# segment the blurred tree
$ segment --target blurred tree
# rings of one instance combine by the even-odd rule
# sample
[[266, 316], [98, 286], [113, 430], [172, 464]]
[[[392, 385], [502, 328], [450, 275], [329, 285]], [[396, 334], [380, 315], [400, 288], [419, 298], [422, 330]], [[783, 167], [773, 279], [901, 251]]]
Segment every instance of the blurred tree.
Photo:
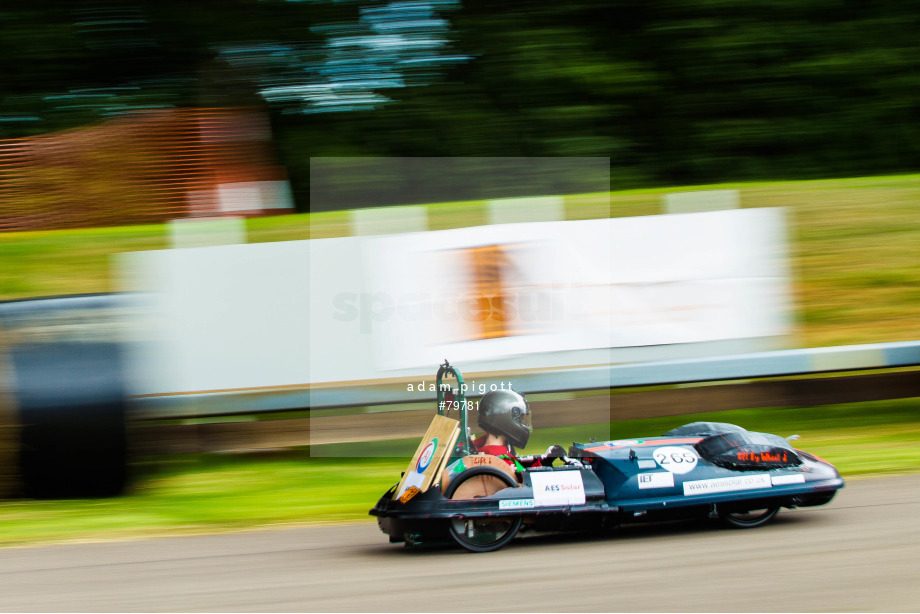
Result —
[[763, 5], [740, 0], [488, 0], [203, 0], [191, 3], [174, 0], [46, 0], [41, 3], [6, 0], [0, 8], [0, 137], [35, 134], [88, 123], [107, 116], [150, 107], [244, 104], [264, 104], [271, 112], [277, 143], [303, 206], [306, 202], [310, 156], [610, 156], [614, 187], [790, 177], [816, 177], [911, 171], [920, 164], [920, 36], [920, 10], [908, 0], [779, 0]]
[[900, 171], [915, 168], [920, 154], [916, 139], [920, 107], [915, 95], [920, 79], [915, 69], [918, 59], [917, 12], [904, 2], [856, 2], [845, 0], [819, 0], [805, 3], [786, 0], [757, 5], [740, 0], [676, 1], [666, 3], [646, 31], [656, 50], [656, 66], [665, 86], [658, 107], [659, 121], [654, 123], [656, 150], [661, 152], [660, 177], [669, 184], [769, 177], [806, 177]]

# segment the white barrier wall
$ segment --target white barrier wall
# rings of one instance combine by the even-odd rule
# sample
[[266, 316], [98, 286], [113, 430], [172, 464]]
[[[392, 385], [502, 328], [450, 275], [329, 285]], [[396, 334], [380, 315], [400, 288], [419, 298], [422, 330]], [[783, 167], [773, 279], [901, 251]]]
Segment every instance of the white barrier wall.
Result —
[[151, 310], [146, 324], [150, 341], [137, 350], [135, 394], [183, 393], [429, 376], [446, 357], [466, 371], [488, 370], [500, 360], [502, 369], [572, 366], [610, 362], [610, 349], [778, 336], [788, 334], [788, 280], [782, 211], [775, 209], [749, 209], [675, 215], [563, 222], [509, 224], [433, 232], [143, 252], [125, 255], [121, 267], [135, 278], [129, 288], [151, 291]]
[[308, 285], [306, 266], [309, 253], [306, 241], [175, 249], [125, 254], [120, 268], [132, 275], [130, 289], [149, 292], [149, 310], [138, 328], [144, 331], [144, 340], [135, 346], [132, 358], [135, 394], [215, 391], [306, 383], [309, 350]]

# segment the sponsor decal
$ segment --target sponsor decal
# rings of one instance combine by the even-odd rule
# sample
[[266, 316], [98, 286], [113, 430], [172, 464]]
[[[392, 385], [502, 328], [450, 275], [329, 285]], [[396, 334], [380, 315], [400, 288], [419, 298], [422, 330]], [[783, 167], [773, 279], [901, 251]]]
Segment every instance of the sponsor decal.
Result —
[[423, 474], [430, 464], [437, 446], [439, 442], [437, 437], [434, 437], [423, 449], [419, 457], [417, 464], [417, 472]]
[[683, 483], [684, 496], [689, 496], [738, 491], [753, 490], [763, 488], [770, 488], [772, 484], [769, 474], [748, 474], [703, 480], [687, 481]]
[[646, 473], [638, 474], [638, 484], [640, 489], [669, 488], [674, 486], [674, 474], [670, 472], [655, 472], [653, 473]]
[[582, 477], [580, 471], [564, 470], [566, 471], [540, 472], [531, 472], [530, 475], [533, 488], [535, 505], [540, 506], [573, 505], [584, 504], [586, 500]]
[[424, 483], [425, 479], [424, 475], [415, 471], [410, 471], [405, 480], [401, 489], [398, 494], [398, 497], [400, 497], [413, 487], [419, 490]]
[[499, 510], [510, 509], [526, 509], [535, 507], [535, 501], [532, 499], [514, 499], [510, 500], [499, 500]]
[[679, 474], [685, 474], [690, 472], [697, 467], [699, 458], [696, 453], [692, 448], [684, 447], [668, 446], [655, 449], [653, 455], [656, 462], [664, 469], [672, 473]]
[[399, 498], [398, 497], [399, 502], [404, 504], [411, 500], [415, 495], [419, 494], [420, 490], [417, 486], [411, 486], [403, 492]]
[[492, 461], [491, 459], [491, 455], [472, 455], [464, 458], [464, 464], [471, 468], [477, 466], [486, 465], [490, 465]]
[[804, 474], [798, 473], [791, 475], [779, 475], [771, 476], [772, 485], [777, 486], [784, 485], [805, 483], [805, 478]]
[[638, 465], [639, 469], [654, 469], [658, 466], [655, 460], [650, 460], [647, 459], [643, 460], [638, 460]]

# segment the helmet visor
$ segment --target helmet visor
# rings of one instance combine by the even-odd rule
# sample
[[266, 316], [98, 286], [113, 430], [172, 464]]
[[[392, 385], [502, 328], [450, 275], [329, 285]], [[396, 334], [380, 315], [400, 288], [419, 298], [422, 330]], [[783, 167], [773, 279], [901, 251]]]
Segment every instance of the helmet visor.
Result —
[[525, 428], [528, 432], [532, 432], [531, 415], [529, 407], [524, 407], [515, 412], [515, 416], [514, 420], [519, 424]]

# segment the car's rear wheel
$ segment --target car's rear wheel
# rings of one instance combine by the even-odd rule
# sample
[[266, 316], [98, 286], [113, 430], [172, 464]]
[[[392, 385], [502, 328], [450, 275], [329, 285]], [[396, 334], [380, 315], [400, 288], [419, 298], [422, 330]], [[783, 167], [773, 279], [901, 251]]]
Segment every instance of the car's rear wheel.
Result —
[[519, 515], [514, 517], [451, 519], [449, 529], [452, 539], [462, 547], [473, 552], [488, 552], [498, 550], [513, 539], [521, 526], [522, 519]]
[[779, 511], [780, 507], [768, 507], [758, 509], [741, 511], [737, 510], [731, 510], [721, 511], [719, 515], [720, 519], [731, 527], [738, 528], [756, 528], [762, 526], [770, 521], [776, 516]]
[[[522, 516], [485, 517], [450, 519], [448, 528], [452, 539], [462, 547], [473, 552], [487, 552], [500, 549], [514, 538], [522, 524]], [[446, 497], [453, 500], [475, 499], [491, 495], [506, 488], [518, 486], [513, 477], [493, 467], [482, 466], [470, 469], [462, 473], [452, 480], [445, 493]]]

